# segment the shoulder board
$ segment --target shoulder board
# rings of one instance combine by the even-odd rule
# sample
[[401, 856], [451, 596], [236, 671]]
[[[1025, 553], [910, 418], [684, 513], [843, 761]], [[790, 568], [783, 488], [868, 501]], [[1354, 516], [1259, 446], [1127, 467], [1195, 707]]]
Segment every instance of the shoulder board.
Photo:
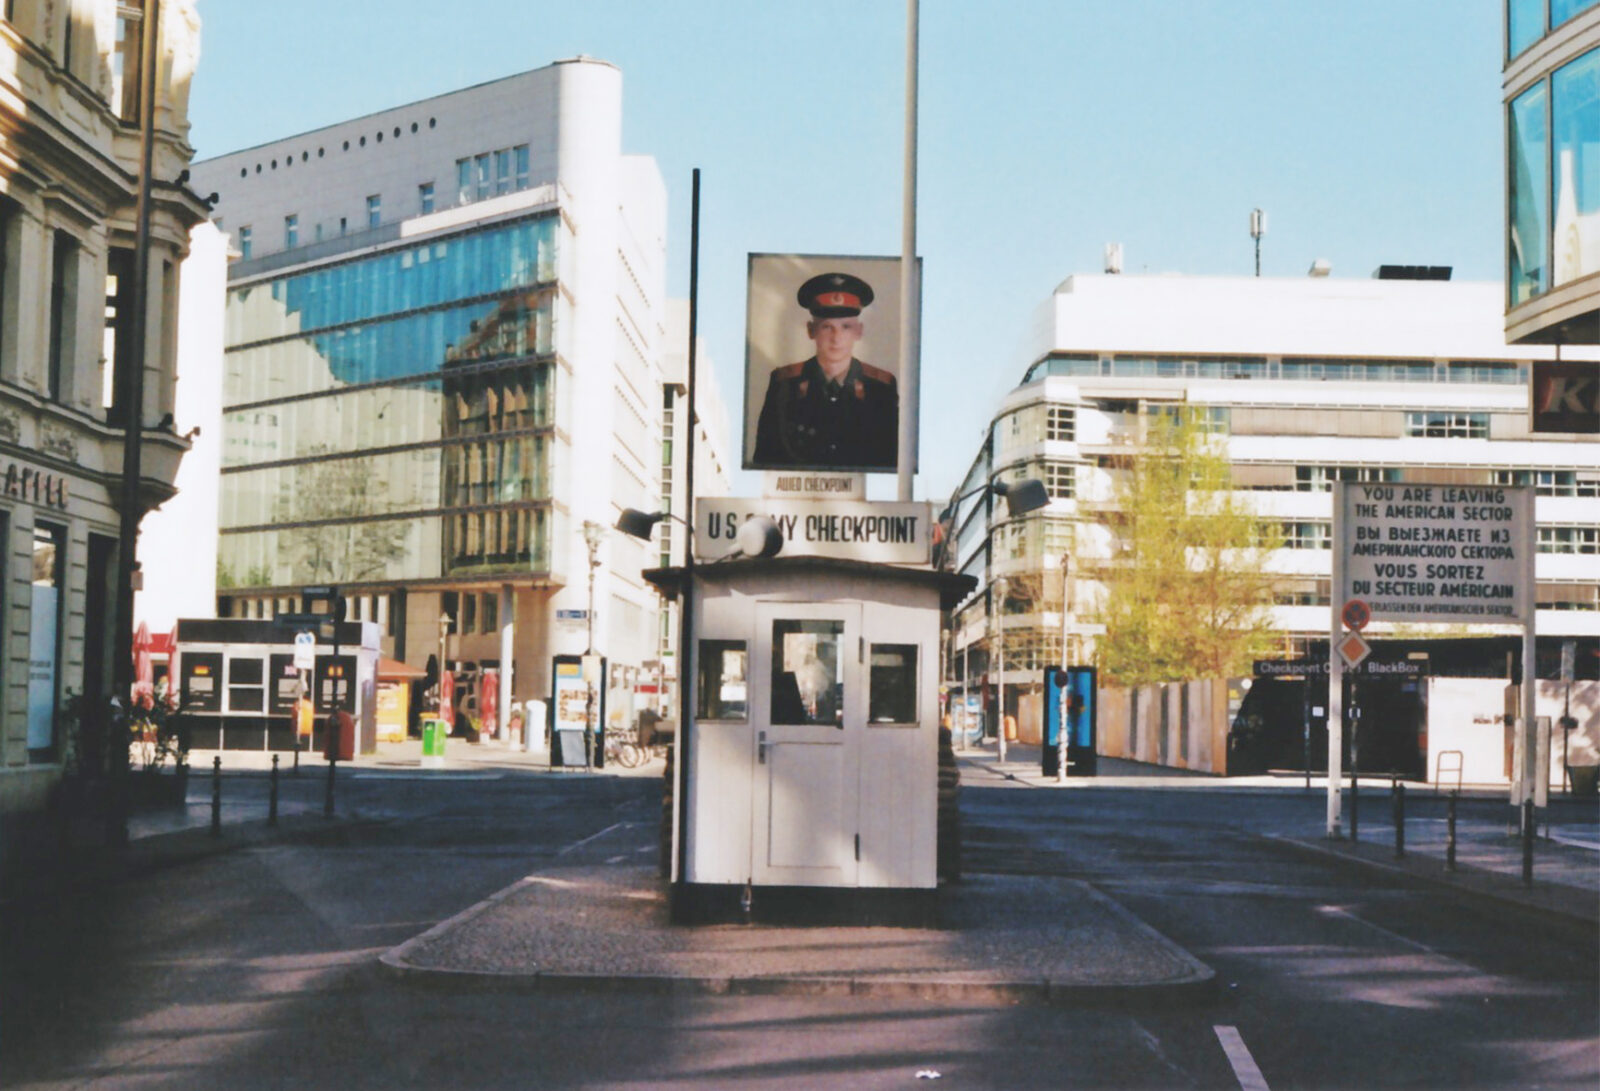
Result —
[[775, 369], [771, 372], [771, 378], [776, 381], [788, 381], [797, 379], [802, 375], [805, 366], [804, 362], [800, 362], [782, 366]]
[[893, 386], [896, 382], [895, 374], [860, 361], [861, 372], [864, 377], [870, 380]]

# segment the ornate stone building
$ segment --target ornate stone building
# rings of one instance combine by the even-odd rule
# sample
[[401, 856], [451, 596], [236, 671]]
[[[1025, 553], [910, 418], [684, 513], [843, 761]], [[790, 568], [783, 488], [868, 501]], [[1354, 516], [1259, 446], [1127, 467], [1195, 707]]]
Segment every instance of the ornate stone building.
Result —
[[[92, 733], [111, 693], [114, 597], [120, 531], [117, 501], [123, 464], [124, 422], [133, 411], [116, 397], [119, 375], [133, 357], [132, 289], [140, 163], [140, 46], [144, 21], [156, 12], [158, 0], [6, 0], [0, 26], [0, 542], [0, 810], [0, 866], [29, 824], [21, 819], [46, 808], [63, 773], [77, 760], [85, 726]], [[187, 102], [198, 53], [198, 21], [192, 0], [159, 3], [148, 306], [145, 333], [141, 493], [146, 508], [171, 496], [174, 473], [188, 443], [172, 429], [179, 266], [187, 253], [190, 227], [204, 219], [205, 205], [185, 184], [189, 158]]]

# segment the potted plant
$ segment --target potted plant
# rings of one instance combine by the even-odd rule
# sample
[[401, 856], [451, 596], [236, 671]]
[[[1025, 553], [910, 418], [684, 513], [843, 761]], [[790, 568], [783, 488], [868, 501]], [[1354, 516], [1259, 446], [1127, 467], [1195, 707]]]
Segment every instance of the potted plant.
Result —
[[[130, 748], [139, 765], [139, 774], [130, 778], [130, 793], [133, 800], [151, 803], [183, 805], [187, 794], [189, 744], [186, 726], [178, 701], [167, 689], [164, 679], [157, 687], [142, 683], [135, 685], [128, 727]], [[170, 760], [174, 772], [166, 775], [165, 768]]]

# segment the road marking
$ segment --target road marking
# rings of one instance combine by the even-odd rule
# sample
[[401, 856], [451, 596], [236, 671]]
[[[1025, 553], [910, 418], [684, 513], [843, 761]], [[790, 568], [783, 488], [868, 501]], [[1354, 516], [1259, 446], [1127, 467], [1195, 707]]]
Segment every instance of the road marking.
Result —
[[1233, 1069], [1242, 1091], [1270, 1091], [1268, 1085], [1236, 1028], [1232, 1026], [1216, 1025], [1214, 1030]]
[[562, 856], [617, 829], [624, 828], [630, 824], [624, 822], [617, 822], [590, 836], [568, 845], [558, 851], [556, 856]]
[[1324, 905], [1317, 908], [1318, 914], [1335, 917], [1360, 925], [1393, 941], [1421, 952], [1441, 959], [1463, 965], [1457, 960], [1432, 947], [1383, 927], [1361, 917], [1346, 907], [1340, 906]]

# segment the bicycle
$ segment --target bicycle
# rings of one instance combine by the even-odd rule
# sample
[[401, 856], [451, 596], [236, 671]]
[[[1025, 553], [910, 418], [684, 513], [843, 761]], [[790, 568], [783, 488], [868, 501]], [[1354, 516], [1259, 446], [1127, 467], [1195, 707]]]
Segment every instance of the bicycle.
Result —
[[606, 732], [606, 741], [604, 749], [606, 763], [613, 763], [622, 768], [636, 768], [646, 763], [651, 756], [648, 748], [638, 745], [634, 731], [626, 728], [615, 728]]

